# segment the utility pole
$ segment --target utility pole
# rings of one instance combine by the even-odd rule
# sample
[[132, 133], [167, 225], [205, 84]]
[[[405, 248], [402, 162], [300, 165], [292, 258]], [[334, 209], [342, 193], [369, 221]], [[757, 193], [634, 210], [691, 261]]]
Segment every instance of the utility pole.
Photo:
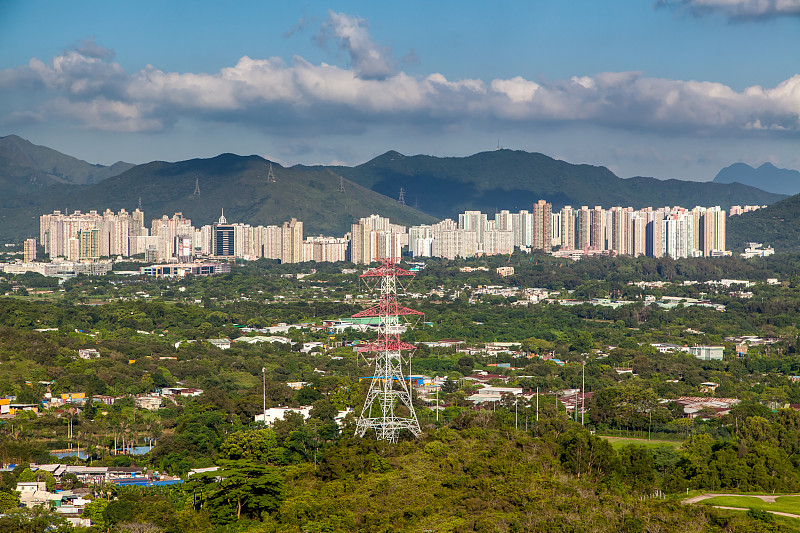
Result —
[[539, 420], [539, 389], [537, 386], [536, 395], [536, 417], [537, 423]]
[[585, 402], [585, 368], [586, 362], [584, 359], [582, 369], [582, 377], [581, 400], [581, 421], [582, 427], [584, 424]]
[[438, 424], [439, 416], [439, 389], [441, 385], [439, 385], [436, 390], [436, 408], [437, 406], [436, 413], [436, 420]]
[[266, 368], [262, 366], [263, 384], [263, 409], [264, 421], [266, 424], [266, 378], [265, 380], [266, 372]]

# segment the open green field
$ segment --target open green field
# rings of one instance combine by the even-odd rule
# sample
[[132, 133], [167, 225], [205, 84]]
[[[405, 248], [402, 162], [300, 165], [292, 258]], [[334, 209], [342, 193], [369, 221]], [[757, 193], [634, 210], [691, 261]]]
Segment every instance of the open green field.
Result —
[[628, 444], [634, 444], [649, 447], [655, 447], [668, 446], [676, 449], [681, 446], [682, 441], [660, 440], [655, 439], [651, 440], [640, 438], [634, 438], [598, 435], [597, 436], [610, 442], [614, 448], [618, 448]]
[[747, 509], [757, 509], [769, 511], [777, 511], [800, 515], [800, 496], [781, 496], [777, 497], [775, 503], [766, 502], [758, 498], [750, 496], [721, 496], [704, 500], [699, 503], [716, 506], [737, 507]]

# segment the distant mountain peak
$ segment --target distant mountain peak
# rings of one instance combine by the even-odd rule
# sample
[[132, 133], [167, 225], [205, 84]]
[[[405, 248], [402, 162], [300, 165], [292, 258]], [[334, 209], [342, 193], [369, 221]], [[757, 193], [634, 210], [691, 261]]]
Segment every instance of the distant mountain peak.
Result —
[[736, 182], [756, 187], [772, 193], [792, 195], [800, 193], [800, 172], [795, 170], [779, 168], [770, 162], [766, 162], [756, 168], [742, 162], [737, 162], [721, 170], [712, 181], [716, 183], [728, 184]]

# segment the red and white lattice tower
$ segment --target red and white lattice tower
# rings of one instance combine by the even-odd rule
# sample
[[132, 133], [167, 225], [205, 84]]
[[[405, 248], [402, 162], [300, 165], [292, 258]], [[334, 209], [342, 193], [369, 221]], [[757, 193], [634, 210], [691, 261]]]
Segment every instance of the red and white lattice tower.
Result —
[[399, 276], [413, 276], [414, 274], [397, 266], [393, 258], [379, 259], [381, 266], [370, 270], [360, 276], [369, 284], [372, 280], [374, 289], [380, 288], [380, 302], [376, 305], [353, 315], [353, 318], [368, 317], [379, 317], [379, 335], [378, 339], [360, 348], [360, 352], [376, 352], [375, 369], [361, 414], [357, 422], [356, 435], [363, 437], [371, 430], [375, 430], [377, 440], [396, 442], [402, 430], [407, 430], [416, 437], [420, 435], [421, 431], [412, 402], [410, 390], [410, 382], [405, 379], [402, 371], [403, 359], [402, 352], [411, 353], [416, 347], [399, 339], [400, 330], [407, 322], [405, 317], [410, 316], [419, 318], [423, 313], [397, 304], [397, 288]]

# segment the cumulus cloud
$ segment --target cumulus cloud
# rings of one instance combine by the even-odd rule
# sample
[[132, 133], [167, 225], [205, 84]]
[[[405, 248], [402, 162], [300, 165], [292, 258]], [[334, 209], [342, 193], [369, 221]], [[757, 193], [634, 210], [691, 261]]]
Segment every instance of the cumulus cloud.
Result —
[[328, 15], [328, 19], [324, 22], [316, 38], [318, 43], [325, 45], [330, 41], [335, 41], [338, 47], [348, 53], [354, 69], [360, 77], [382, 79], [393, 73], [397, 66], [397, 62], [394, 58], [390, 47], [381, 46], [374, 42], [368, 30], [368, 25], [364, 19], [343, 13], [337, 13], [331, 10]]
[[115, 51], [99, 45], [95, 41], [95, 37], [92, 37], [81, 42], [72, 48], [84, 56], [97, 59], [112, 60], [115, 56]]
[[606, 72], [551, 81], [532, 81], [519, 76], [506, 79], [448, 79], [439, 72], [417, 77], [395, 69], [391, 55], [373, 42], [362, 19], [331, 12], [325, 30], [349, 51], [353, 64], [346, 68], [326, 63], [314, 64], [296, 55], [289, 64], [280, 58], [241, 58], [236, 64], [214, 73], [166, 73], [153, 65], [129, 74], [98, 45], [71, 48], [47, 63], [35, 58], [26, 65], [0, 71], [0, 101], [4, 93], [23, 91], [46, 103], [26, 108], [21, 103], [0, 120], [13, 123], [61, 118], [90, 129], [125, 132], [166, 130], [184, 118], [242, 124], [299, 137], [339, 133], [360, 133], [379, 123], [451, 131], [488, 125], [534, 127], [543, 124], [582, 123], [629, 130], [704, 135], [797, 135], [800, 131], [800, 73], [771, 88], [755, 86], [739, 91], [718, 82], [651, 78], [640, 72]]
[[655, 6], [675, 9], [682, 12], [686, 12], [696, 16], [702, 16], [710, 14], [720, 14], [733, 20], [767, 19], [787, 16], [794, 17], [800, 16], [800, 0], [658, 0]]

